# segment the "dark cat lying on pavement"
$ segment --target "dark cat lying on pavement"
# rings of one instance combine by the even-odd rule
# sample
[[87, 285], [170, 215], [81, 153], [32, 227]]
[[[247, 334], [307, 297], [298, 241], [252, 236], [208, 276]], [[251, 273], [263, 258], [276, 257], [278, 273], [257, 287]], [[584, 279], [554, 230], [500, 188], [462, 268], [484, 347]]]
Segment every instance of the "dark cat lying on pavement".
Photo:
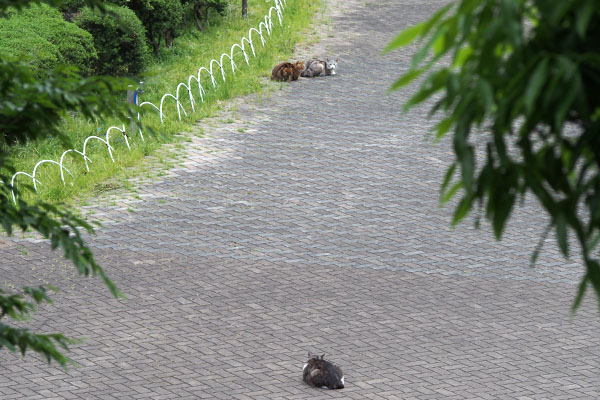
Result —
[[294, 81], [298, 79], [304, 69], [304, 62], [299, 61], [294, 63], [287, 62], [283, 62], [274, 67], [271, 77], [272, 80], [283, 81]]
[[319, 357], [318, 355], [312, 355], [309, 351], [308, 355], [309, 359], [303, 368], [303, 381], [309, 385], [319, 388], [336, 389], [340, 389], [344, 388], [344, 376], [341, 369], [328, 361], [324, 360], [324, 354]]

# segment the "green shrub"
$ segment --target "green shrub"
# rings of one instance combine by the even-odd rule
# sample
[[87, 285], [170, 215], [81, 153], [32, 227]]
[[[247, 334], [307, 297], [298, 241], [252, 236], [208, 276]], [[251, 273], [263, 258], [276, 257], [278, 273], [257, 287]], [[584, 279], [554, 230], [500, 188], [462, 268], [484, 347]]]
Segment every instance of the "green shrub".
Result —
[[8, 57], [22, 58], [38, 71], [51, 68], [60, 63], [68, 64], [77, 66], [83, 75], [89, 75], [93, 73], [93, 66], [97, 58], [92, 36], [72, 23], [65, 21], [59, 11], [46, 5], [28, 7], [21, 12], [11, 11], [9, 18], [0, 19], [0, 53]]
[[50, 25], [46, 26], [50, 28], [48, 33], [54, 32], [54, 37], [50, 41], [56, 45], [62, 57], [62, 62], [74, 65], [78, 67], [82, 75], [87, 76], [95, 73], [94, 67], [97, 61], [98, 57], [94, 44], [92, 35], [72, 23], [63, 24], [62, 29], [58, 29], [58, 26], [54, 28]]
[[92, 10], [86, 7], [82, 9], [80, 15], [74, 20], [79, 27], [89, 32], [93, 36], [94, 44], [98, 54], [98, 60], [95, 65], [97, 73], [116, 76], [133, 75], [140, 73], [144, 68], [148, 59], [148, 51], [145, 39], [145, 31], [144, 27], [133, 11], [125, 7], [107, 5], [108, 14], [103, 14], [96, 10]]
[[52, 68], [58, 64], [61, 56], [57, 48], [47, 40], [36, 33], [33, 27], [25, 25], [16, 18], [12, 18], [4, 20], [0, 20], [0, 59], [21, 60], [30, 65], [33, 71], [38, 75], [43, 75], [42, 71]]
[[43, 37], [56, 46], [61, 56], [60, 62], [77, 66], [83, 75], [90, 75], [94, 73], [94, 65], [98, 58], [92, 35], [79, 27], [73, 23], [65, 21], [59, 11], [48, 6], [44, 5], [37, 7], [40, 11], [39, 13], [32, 12], [35, 8], [28, 9], [22, 15], [31, 25], [35, 26], [36, 32]]
[[184, 11], [182, 4], [180, 0], [131, 0], [128, 5], [136, 14], [145, 26], [148, 40], [148, 42], [152, 45], [155, 55], [158, 51], [163, 38], [167, 47], [171, 46], [173, 40], [178, 34], [183, 21]]

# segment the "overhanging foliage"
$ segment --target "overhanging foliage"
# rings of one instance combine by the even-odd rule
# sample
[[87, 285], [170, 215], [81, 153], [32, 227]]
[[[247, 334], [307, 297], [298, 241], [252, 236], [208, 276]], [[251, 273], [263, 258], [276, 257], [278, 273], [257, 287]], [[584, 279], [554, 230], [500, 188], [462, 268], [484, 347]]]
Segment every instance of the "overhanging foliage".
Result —
[[[600, 239], [600, 6], [600, 0], [488, 0], [462, 0], [443, 7], [429, 19], [398, 34], [383, 51], [391, 51], [419, 39], [422, 44], [413, 57], [411, 68], [392, 85], [391, 90], [400, 89], [420, 77], [424, 78], [418, 91], [403, 106], [408, 109], [436, 96], [431, 112], [444, 114], [434, 131], [438, 138], [452, 131], [455, 161], [449, 168], [442, 185], [442, 201], [447, 201], [457, 193], [463, 193], [453, 216], [453, 225], [462, 220], [472, 208], [478, 207], [492, 223], [496, 237], [500, 238], [517, 200], [529, 192], [534, 194], [550, 217], [550, 227], [555, 229], [558, 246], [565, 256], [570, 256], [568, 236], [573, 231], [581, 248], [585, 272], [572, 309], [579, 306], [588, 284], [594, 288], [600, 303], [600, 268], [597, 243]], [[483, 156], [478, 157], [471, 137], [481, 130], [489, 133]], [[450, 55], [451, 65], [440, 66], [436, 62]], [[457, 170], [460, 175], [453, 184]]]
[[[49, 71], [46, 78], [39, 80], [27, 65], [3, 60], [0, 64], [0, 132], [5, 143], [27, 140], [51, 134], [56, 135], [67, 141], [56, 129], [57, 124], [72, 111], [90, 118], [103, 117], [116, 117], [128, 123], [137, 111], [113, 94], [126, 89], [129, 81], [122, 79], [103, 77], [83, 78], [74, 68], [62, 67]], [[0, 223], [7, 234], [11, 235], [14, 229], [36, 231], [49, 240], [53, 249], [60, 248], [67, 259], [71, 260], [80, 275], [98, 275], [114, 296], [120, 295], [117, 289], [94, 259], [93, 255], [81, 236], [81, 230], [92, 232], [92, 227], [72, 214], [49, 204], [29, 204], [20, 200], [15, 204], [12, 199], [10, 180], [4, 176], [0, 176]], [[60, 351], [66, 349], [71, 340], [59, 333], [44, 333], [32, 332], [25, 328], [11, 326], [7, 320], [22, 320], [30, 315], [39, 303], [51, 301], [44, 286], [36, 288], [24, 287], [13, 292], [0, 287], [0, 348], [24, 354], [29, 349], [39, 353], [49, 361], [55, 361], [64, 366], [69, 361]], [[6, 0], [0, 0], [0, 19], [9, 6], [23, 7], [33, 2]], [[10, 171], [10, 166], [6, 164], [5, 154], [0, 149], [0, 166]], [[101, 1], [86, 1], [92, 6], [104, 8]], [[51, 0], [34, 3], [47, 3], [55, 6], [61, 2]]]

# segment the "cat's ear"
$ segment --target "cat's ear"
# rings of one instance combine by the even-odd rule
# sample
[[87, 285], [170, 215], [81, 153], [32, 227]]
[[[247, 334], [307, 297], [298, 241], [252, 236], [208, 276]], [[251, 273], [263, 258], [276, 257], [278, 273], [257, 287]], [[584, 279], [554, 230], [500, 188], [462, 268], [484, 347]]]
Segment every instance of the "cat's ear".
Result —
[[308, 351], [308, 359], [312, 358], [311, 357], [311, 353], [312, 352]]
[[321, 360], [325, 359], [324, 358], [325, 353], [321, 355]]

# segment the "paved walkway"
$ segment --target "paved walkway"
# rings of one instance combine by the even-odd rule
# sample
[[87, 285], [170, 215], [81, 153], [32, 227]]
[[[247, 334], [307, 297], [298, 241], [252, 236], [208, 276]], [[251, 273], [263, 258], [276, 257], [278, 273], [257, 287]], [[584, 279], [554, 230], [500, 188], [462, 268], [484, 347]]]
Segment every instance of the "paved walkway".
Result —
[[[90, 242], [109, 274], [129, 298], [125, 302], [112, 299], [98, 280], [75, 278], [67, 264], [47, 250], [47, 244], [15, 239], [3, 239], [0, 272], [3, 282], [24, 282], [24, 276], [61, 286], [54, 306], [46, 306], [31, 324], [52, 331], [67, 331], [86, 339], [69, 353], [80, 366], [65, 372], [29, 356], [22, 360], [6, 353], [0, 354], [0, 399], [343, 399], [595, 399], [599, 398], [600, 319], [591, 293], [573, 319], [568, 313], [582, 269], [576, 261], [564, 261], [550, 239], [535, 270], [528, 267], [528, 260], [546, 220], [534, 204], [517, 211], [502, 242], [494, 241], [487, 225], [477, 232], [469, 221], [453, 230], [448, 229], [451, 209], [437, 207], [438, 185], [451, 156], [447, 142], [433, 147], [423, 139], [428, 123], [425, 108], [401, 117], [400, 105], [408, 93], [384, 94], [387, 87], [406, 67], [410, 51], [379, 57], [380, 50], [397, 30], [424, 19], [443, 2], [381, 1], [357, 6], [343, 1], [346, 12], [335, 14], [319, 51], [340, 56], [340, 76], [295, 82], [263, 103], [242, 102], [232, 115], [237, 123], [205, 129], [209, 136], [187, 144], [189, 159], [155, 184], [139, 186], [139, 200], [101, 215], [109, 222]], [[329, 354], [345, 371], [347, 388], [336, 392], [310, 389], [301, 383], [301, 368], [308, 350]]]

